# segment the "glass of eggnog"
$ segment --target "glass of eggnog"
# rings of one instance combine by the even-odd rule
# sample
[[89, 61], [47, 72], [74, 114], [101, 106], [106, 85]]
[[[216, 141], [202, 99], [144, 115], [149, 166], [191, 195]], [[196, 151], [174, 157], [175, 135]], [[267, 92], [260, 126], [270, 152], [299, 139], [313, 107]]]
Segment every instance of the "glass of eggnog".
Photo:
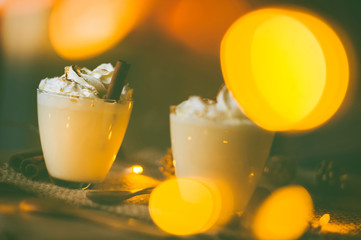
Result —
[[176, 177], [197, 179], [202, 182], [217, 193], [222, 205], [221, 216], [225, 222], [233, 213], [242, 213], [251, 197], [259, 180], [270, 151], [274, 136], [274, 132], [266, 131], [255, 124], [246, 117], [227, 89], [223, 87], [220, 91], [215, 101], [194, 96], [176, 106], [171, 106], [170, 120], [171, 142], [175, 167]]
[[[103, 64], [92, 71], [85, 68], [80, 69], [75, 76], [72, 66], [67, 67], [64, 76], [42, 80], [37, 91], [38, 121], [42, 148], [47, 169], [54, 183], [71, 187], [85, 187], [91, 183], [96, 183], [104, 180], [116, 157], [124, 137], [131, 114], [133, 103], [129, 94], [131, 90], [126, 86], [123, 90], [120, 100], [110, 100], [101, 98], [105, 91], [112, 75], [113, 68], [111, 64]], [[86, 79], [90, 77], [92, 81]]]

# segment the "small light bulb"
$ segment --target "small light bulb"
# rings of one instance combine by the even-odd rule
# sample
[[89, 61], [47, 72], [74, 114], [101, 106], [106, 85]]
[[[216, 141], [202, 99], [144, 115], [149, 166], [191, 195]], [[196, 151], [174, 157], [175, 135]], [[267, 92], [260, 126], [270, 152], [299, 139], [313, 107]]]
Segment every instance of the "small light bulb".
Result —
[[133, 165], [135, 166], [131, 166], [133, 167], [131, 168], [133, 173], [138, 174], [144, 173], [143, 172], [143, 167], [139, 165]]

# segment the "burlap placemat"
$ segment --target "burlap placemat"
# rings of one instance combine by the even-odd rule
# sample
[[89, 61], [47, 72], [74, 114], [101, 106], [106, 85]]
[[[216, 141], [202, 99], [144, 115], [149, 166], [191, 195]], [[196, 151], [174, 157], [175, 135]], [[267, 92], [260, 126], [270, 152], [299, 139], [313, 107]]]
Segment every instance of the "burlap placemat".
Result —
[[[0, 164], [0, 182], [11, 184], [25, 191], [33, 194], [40, 198], [47, 199], [53, 199], [61, 201], [72, 206], [102, 210], [114, 214], [122, 216], [146, 220], [150, 220], [147, 203], [150, 195], [142, 195], [131, 198], [118, 205], [112, 206], [95, 203], [86, 197], [86, 190], [71, 189], [55, 185], [48, 179], [43, 179], [38, 181], [29, 179], [20, 173], [11, 168], [7, 162]], [[158, 161], [162, 158], [162, 153], [156, 151], [151, 149], [146, 149], [124, 159], [117, 159], [104, 182], [96, 185], [96, 189], [128, 190], [156, 186], [161, 180], [163, 176], [158, 169]], [[143, 174], [135, 174], [130, 171], [132, 165], [141, 164], [145, 170]]]

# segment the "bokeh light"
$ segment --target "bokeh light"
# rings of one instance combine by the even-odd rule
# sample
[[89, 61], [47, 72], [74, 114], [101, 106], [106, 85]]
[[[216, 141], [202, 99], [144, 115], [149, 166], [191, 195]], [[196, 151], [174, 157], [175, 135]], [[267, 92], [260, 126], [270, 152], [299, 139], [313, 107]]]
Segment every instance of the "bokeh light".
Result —
[[325, 214], [323, 215], [322, 215], [319, 221], [320, 222], [320, 226], [322, 227], [328, 224], [330, 220], [330, 214]]
[[138, 174], [142, 174], [143, 172], [143, 167], [139, 165], [135, 165], [131, 167], [133, 173]]
[[195, 180], [183, 178], [178, 178], [165, 181], [155, 188], [151, 194], [149, 202], [149, 206], [150, 214], [154, 222], [159, 228], [168, 233], [175, 235], [188, 235], [200, 233], [207, 231], [215, 225], [219, 216], [220, 207], [214, 192], [201, 183]]
[[101, 0], [62, 0], [57, 3], [51, 13], [49, 24], [49, 34], [52, 45], [57, 53], [64, 58], [73, 60], [80, 59], [84, 59], [96, 56], [108, 50], [114, 46], [128, 34], [144, 16], [151, 6], [152, 0], [109, 0], [105, 2]]
[[41, 11], [45, 9], [50, 9], [50, 7], [54, 4], [56, 0], [2, 0], [4, 1], [0, 1], [0, 8], [4, 8], [4, 11], [8, 12], [7, 13], [7, 14], [16, 15], [21, 15], [32, 14]]
[[345, 217], [340, 217], [336, 215], [333, 216], [332, 221], [330, 214], [326, 213], [327, 214], [323, 214], [320, 218], [314, 218], [312, 222], [312, 227], [320, 229], [321, 234], [330, 234], [347, 235], [351, 235], [356, 232], [357, 232], [361, 225], [359, 224], [355, 224], [355, 222], [351, 222], [345, 221]]
[[177, 1], [169, 1], [166, 7], [157, 13], [156, 17], [158, 22], [168, 34], [191, 49], [201, 53], [210, 54], [219, 54], [219, 48], [222, 37], [228, 28], [232, 23], [234, 21], [250, 9], [249, 5], [246, 0], [221, 0], [181, 0]]
[[296, 130], [302, 130], [316, 127], [331, 118], [336, 112], [342, 104], [348, 90], [350, 78], [350, 67], [349, 58], [342, 41], [333, 29], [321, 20], [313, 16], [301, 12], [293, 11], [292, 14], [303, 21], [316, 37], [319, 42], [323, 52], [326, 65], [326, 80], [323, 93], [316, 107], [303, 119], [295, 127]]
[[275, 240], [292, 239], [297, 239], [303, 234], [309, 225], [309, 221], [311, 220], [313, 212], [313, 203], [310, 195], [304, 187], [294, 185], [281, 188], [272, 193], [261, 205], [256, 212], [252, 228], [255, 236], [259, 239]]
[[20, 59], [25, 62], [35, 56], [45, 53], [48, 48], [47, 43], [47, 26], [48, 14], [55, 0], [8, 0], [0, 3], [0, 11], [2, 14], [0, 30], [2, 50], [7, 59]]
[[263, 128], [274, 131], [299, 130], [310, 129], [320, 125], [329, 119], [339, 108], [345, 96], [349, 79], [349, 73], [347, 56], [341, 41], [337, 35], [328, 25], [318, 18], [309, 14], [293, 10], [267, 8], [252, 12], [238, 19], [227, 32], [222, 41], [221, 50], [221, 60], [222, 70], [226, 84], [244, 110], [247, 116]]

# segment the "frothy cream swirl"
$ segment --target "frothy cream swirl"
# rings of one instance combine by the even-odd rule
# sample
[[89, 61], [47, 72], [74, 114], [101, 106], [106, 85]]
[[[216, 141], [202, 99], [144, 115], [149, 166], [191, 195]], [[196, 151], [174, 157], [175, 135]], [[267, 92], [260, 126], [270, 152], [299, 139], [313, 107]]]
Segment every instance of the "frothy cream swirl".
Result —
[[[50, 92], [58, 93], [66, 95], [86, 97], [103, 98], [106, 93], [112, 77], [114, 72], [114, 67], [109, 63], [105, 64], [101, 64], [92, 71], [84, 67], [80, 68], [74, 65], [65, 67], [65, 74], [59, 77], [49, 78], [42, 79], [39, 85], [39, 90], [44, 90]], [[130, 89], [127, 84], [123, 89], [122, 94], [123, 95], [128, 93]]]
[[223, 86], [220, 90], [215, 101], [208, 99], [203, 99], [198, 96], [192, 96], [187, 100], [183, 102], [175, 107], [175, 114], [179, 116], [190, 117], [194, 117], [206, 119], [214, 121], [233, 123], [236, 123], [243, 119], [247, 119], [243, 112], [243, 111], [226, 87], [227, 86]]

